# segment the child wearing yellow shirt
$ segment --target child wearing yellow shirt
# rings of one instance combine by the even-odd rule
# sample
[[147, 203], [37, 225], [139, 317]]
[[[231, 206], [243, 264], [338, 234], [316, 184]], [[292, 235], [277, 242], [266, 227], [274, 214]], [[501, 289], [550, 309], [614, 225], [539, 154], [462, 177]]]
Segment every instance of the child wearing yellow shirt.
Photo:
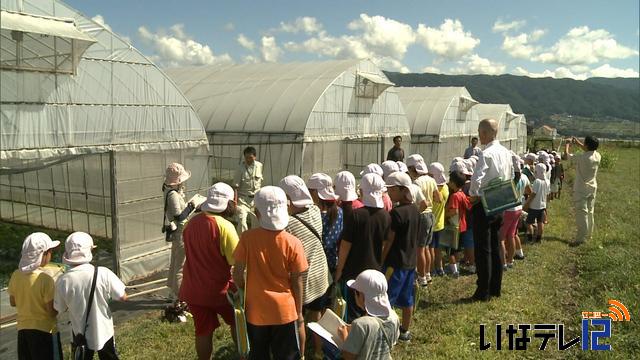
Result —
[[53, 249], [59, 245], [60, 241], [53, 241], [46, 233], [36, 232], [28, 236], [23, 243], [19, 267], [11, 276], [8, 287], [8, 292], [10, 296], [10, 304], [17, 308], [18, 354], [19, 360], [28, 359], [62, 359], [62, 353], [59, 333], [56, 328], [56, 312], [53, 307], [53, 303], [55, 288], [53, 278], [41, 269], [50, 262]]

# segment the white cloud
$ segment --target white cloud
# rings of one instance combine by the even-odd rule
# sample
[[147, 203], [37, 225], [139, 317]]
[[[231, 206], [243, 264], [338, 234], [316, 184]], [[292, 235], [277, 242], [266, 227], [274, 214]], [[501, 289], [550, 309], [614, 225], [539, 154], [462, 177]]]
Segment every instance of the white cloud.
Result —
[[353, 31], [362, 31], [360, 37], [362, 42], [373, 52], [380, 55], [392, 57], [398, 59], [402, 59], [407, 51], [408, 46], [415, 42], [415, 33], [410, 25], [380, 16], [370, 16], [366, 14], [360, 14], [360, 18], [352, 21], [348, 24], [348, 28]]
[[303, 52], [322, 57], [342, 59], [356, 59], [369, 58], [383, 68], [403, 72], [410, 71], [402, 62], [409, 46], [415, 42], [415, 32], [411, 26], [398, 21], [380, 16], [370, 16], [366, 14], [361, 14], [358, 19], [351, 21], [347, 26], [353, 33], [348, 35], [334, 36], [323, 30], [300, 42], [288, 42], [284, 44], [284, 48], [293, 52]]
[[419, 24], [417, 31], [417, 41], [421, 44], [428, 50], [438, 55], [446, 58], [453, 59], [470, 54], [480, 41], [469, 32], [465, 32], [462, 23], [458, 20], [447, 19], [437, 28], [426, 27], [424, 24]]
[[323, 26], [315, 17], [304, 16], [296, 18], [293, 22], [281, 22], [278, 30], [283, 32], [292, 33], [296, 33], [303, 32], [309, 34], [317, 33], [322, 30]]
[[227, 22], [223, 27], [224, 30], [228, 32], [234, 31], [235, 29], [235, 24], [232, 22]]
[[473, 55], [467, 56], [457, 62], [458, 66], [450, 69], [450, 72], [454, 74], [484, 74], [493, 75], [504, 74], [506, 67], [504, 64], [490, 61], [489, 59], [481, 57], [474, 53]]
[[541, 47], [531, 44], [537, 41], [545, 34], [545, 30], [536, 30], [529, 34], [524, 33], [514, 36], [510, 36], [505, 34], [502, 46], [502, 49], [512, 57], [522, 59], [530, 59]]
[[638, 51], [620, 44], [614, 39], [612, 34], [603, 29], [591, 30], [586, 26], [572, 28], [569, 32], [560, 39], [549, 49], [537, 56], [534, 60], [546, 63], [553, 63], [563, 65], [583, 65], [596, 63], [603, 60], [614, 59], [622, 59], [639, 55]]
[[248, 56], [244, 56], [242, 60], [243, 60], [243, 63], [250, 63], [252, 64], [261, 62], [260, 61], [260, 59], [252, 55], [246, 55]]
[[434, 73], [438, 74], [442, 73], [440, 69], [436, 67], [432, 66], [427, 66], [423, 68], [422, 67], [421, 72], [426, 73]]
[[237, 42], [244, 48], [248, 50], [254, 50], [255, 46], [255, 42], [246, 37], [244, 34], [239, 34], [237, 38]]
[[111, 31], [112, 29], [105, 21], [104, 17], [100, 14], [98, 14], [91, 18], [91, 20], [92, 20], [99, 24], [103, 26], [107, 29]]
[[229, 54], [214, 55], [210, 47], [194, 40], [187, 35], [182, 24], [176, 24], [171, 26], [168, 32], [162, 29], [156, 33], [149, 31], [146, 27], [142, 26], [138, 28], [138, 34], [143, 41], [150, 45], [155, 54], [151, 58], [163, 66], [171, 67], [174, 66], [199, 65], [206, 65], [218, 63], [231, 63], [233, 62]]
[[505, 22], [500, 19], [498, 19], [494, 24], [492, 30], [494, 32], [507, 32], [513, 30], [517, 30], [524, 26], [526, 24], [526, 20], [516, 20], [509, 22]]
[[541, 78], [545, 77], [558, 78], [569, 78], [577, 80], [584, 80], [588, 77], [585, 72], [579, 73], [574, 73], [571, 69], [564, 67], [559, 67], [554, 70], [547, 69], [542, 72], [537, 73], [535, 72], [530, 72], [525, 69], [521, 67], [516, 67], [514, 71], [516, 75], [528, 76], [534, 78]]
[[623, 77], [627, 78], [634, 77], [640, 77], [639, 72], [631, 68], [623, 69], [613, 67], [608, 64], [605, 64], [601, 66], [594, 69], [590, 71], [591, 75], [595, 77]]
[[384, 70], [397, 71], [403, 73], [409, 73], [410, 71], [408, 67], [404, 65], [401, 61], [388, 57], [373, 57], [372, 60], [377, 66]]
[[281, 48], [277, 44], [275, 37], [271, 36], [262, 36], [261, 41], [262, 46], [261, 49], [262, 59], [267, 62], [277, 62], [283, 52]]

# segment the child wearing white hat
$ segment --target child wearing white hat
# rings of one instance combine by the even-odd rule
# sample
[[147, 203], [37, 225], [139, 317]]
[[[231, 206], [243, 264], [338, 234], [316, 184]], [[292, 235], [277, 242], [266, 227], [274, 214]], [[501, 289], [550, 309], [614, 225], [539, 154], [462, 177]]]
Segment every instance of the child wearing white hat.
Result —
[[[385, 184], [381, 176], [370, 172], [362, 177], [360, 185], [364, 207], [353, 211], [351, 222], [350, 226], [345, 227], [340, 245], [338, 256], [338, 263], [336, 273], [336, 280], [343, 280], [341, 285], [345, 285], [347, 280], [353, 279], [362, 271], [368, 269], [382, 269], [382, 242], [387, 236], [391, 220], [388, 212], [383, 209], [384, 205], [382, 199], [383, 193], [386, 189]], [[359, 313], [355, 304], [353, 293], [348, 293], [345, 288], [342, 295], [346, 295], [348, 307], [348, 320], [352, 320], [358, 317]]]
[[56, 327], [56, 312], [53, 307], [55, 287], [53, 278], [45, 273], [42, 268], [50, 262], [53, 249], [59, 245], [60, 241], [53, 241], [47, 234], [40, 232], [35, 232], [26, 237], [23, 243], [19, 265], [19, 269], [15, 270], [11, 276], [8, 286], [10, 305], [17, 308], [18, 352], [18, 359], [62, 359], [62, 353], [59, 333]]
[[346, 285], [354, 291], [356, 305], [367, 314], [355, 320], [348, 326], [342, 326], [338, 328], [338, 334], [344, 341], [341, 351], [345, 359], [391, 359], [391, 350], [397, 342], [399, 335], [399, 319], [391, 307], [387, 294], [387, 283], [384, 274], [376, 270], [365, 270], [358, 275], [355, 280], [349, 280]]
[[[108, 268], [95, 266], [90, 263], [92, 259], [92, 249], [95, 248], [92, 237], [88, 234], [83, 232], [75, 232], [68, 236], [65, 242], [65, 251], [63, 257], [63, 262], [72, 267], [57, 280], [54, 304], [54, 309], [60, 313], [68, 310], [73, 334], [84, 334], [87, 344], [87, 354], [92, 358], [94, 352], [98, 352], [100, 358], [118, 359], [114, 338], [113, 318], [109, 306], [109, 301], [113, 299], [123, 301], [127, 299], [124, 283]], [[87, 322], [85, 322], [90, 291], [95, 281], [95, 292]]]
[[309, 269], [301, 241], [285, 231], [289, 221], [286, 193], [281, 188], [273, 186], [265, 186], [256, 192], [254, 200], [256, 208], [256, 214], [260, 227], [248, 230], [242, 233], [234, 254], [235, 265], [233, 269], [233, 278], [237, 286], [245, 289], [246, 299], [245, 306], [248, 336], [251, 346], [249, 358], [254, 359], [269, 357], [269, 354], [278, 359], [301, 358], [298, 340], [297, 329], [305, 322], [302, 311], [303, 299], [303, 283], [301, 274]]
[[541, 240], [544, 228], [544, 222], [547, 197], [549, 193], [549, 184], [546, 178], [546, 166], [542, 163], [536, 164], [535, 171], [536, 179], [532, 185], [531, 193], [524, 206], [524, 209], [528, 211], [526, 222], [528, 226], [527, 237], [529, 242], [533, 242], [533, 224], [536, 224], [537, 231], [536, 232], [535, 242], [540, 242]]
[[231, 285], [231, 268], [234, 263], [233, 254], [238, 242], [238, 237], [235, 226], [228, 219], [234, 217], [236, 208], [234, 189], [227, 184], [219, 182], [208, 188], [205, 202], [200, 206], [201, 212], [193, 217], [187, 224], [183, 232], [186, 259], [184, 267], [184, 275], [179, 295], [180, 300], [186, 302], [194, 321], [196, 351], [200, 359], [210, 359], [213, 351], [212, 333], [220, 326], [219, 315], [230, 328], [232, 334], [235, 334], [234, 321], [234, 311], [227, 299], [227, 293]]
[[447, 185], [447, 180], [444, 173], [445, 171], [443, 165], [437, 161], [428, 165], [428, 175], [432, 177], [436, 182], [438, 191], [440, 194], [441, 201], [434, 201], [433, 208], [434, 221], [433, 230], [433, 240], [430, 246], [431, 255], [434, 260], [432, 266], [436, 276], [443, 276], [444, 274], [442, 259], [442, 253], [439, 244], [439, 238], [440, 232], [445, 228], [445, 206], [448, 200], [449, 194], [449, 189]]
[[[329, 271], [327, 259], [323, 245], [323, 223], [320, 209], [313, 201], [309, 191], [303, 180], [295, 175], [289, 175], [282, 179], [279, 185], [285, 192], [289, 201], [289, 221], [285, 230], [300, 240], [310, 269], [302, 274], [303, 288], [303, 309], [306, 313], [307, 320], [315, 322], [319, 320], [322, 312], [328, 304], [326, 293], [329, 287]], [[328, 189], [320, 189], [317, 194], [321, 202], [330, 200], [323, 199], [330, 193], [330, 197], [335, 204], [336, 198], [331, 185]], [[304, 350], [306, 340], [305, 327], [301, 326], [299, 330], [300, 348]], [[332, 179], [327, 176], [329, 181]]]

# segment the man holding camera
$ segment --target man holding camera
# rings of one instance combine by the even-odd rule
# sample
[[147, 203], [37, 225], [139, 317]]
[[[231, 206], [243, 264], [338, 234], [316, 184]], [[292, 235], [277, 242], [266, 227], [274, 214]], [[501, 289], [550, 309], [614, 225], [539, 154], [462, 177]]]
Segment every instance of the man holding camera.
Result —
[[[565, 143], [564, 159], [569, 159], [575, 166], [575, 174], [573, 200], [575, 208], [577, 231], [575, 240], [570, 246], [576, 246], [580, 245], [592, 237], [594, 225], [594, 210], [597, 187], [596, 175], [601, 161], [601, 156], [597, 151], [599, 146], [599, 142], [597, 138], [592, 136], [586, 136], [583, 144], [575, 136]], [[570, 148], [572, 144], [575, 144], [584, 151], [580, 154], [570, 154]]]

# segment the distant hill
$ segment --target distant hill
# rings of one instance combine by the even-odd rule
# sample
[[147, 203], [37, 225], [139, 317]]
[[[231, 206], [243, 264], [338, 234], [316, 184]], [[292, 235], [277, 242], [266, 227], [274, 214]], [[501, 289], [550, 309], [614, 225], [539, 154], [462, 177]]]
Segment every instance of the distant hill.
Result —
[[583, 81], [568, 79], [538, 78], [510, 75], [447, 75], [426, 73], [422, 74], [406, 74], [391, 72], [385, 72], [389, 79], [398, 86], [465, 86], [474, 98], [483, 103], [509, 103], [516, 113], [524, 113], [528, 119], [538, 123], [545, 123], [553, 114], [571, 114], [606, 121], [614, 118], [640, 122], [640, 78], [593, 78]]

